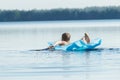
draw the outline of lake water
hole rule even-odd
[[[32,22],[0,22],[0,80],[53,80],[119,80],[120,78],[119,73],[120,75],[120,24],[120,20],[83,20],[79,21],[44,21],[38,22],[40,21]],[[91,40],[95,38],[100,38],[102,39],[102,43],[98,48],[97,46],[97,50],[87,51],[72,52],[58,51],[31,51],[29,50],[46,48],[48,45],[47,43],[50,41],[55,41],[60,40],[61,35],[63,32],[67,32],[71,33],[71,42],[74,41],[78,40],[83,36],[85,32],[89,33]]]

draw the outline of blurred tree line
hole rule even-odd
[[[1,22],[4,21],[2,22],[7,21],[39,21],[54,20],[84,20],[99,19],[120,19],[120,6],[117,7],[113,6],[111,7],[89,7],[82,9],[64,9],[60,8],[58,9],[42,10],[0,10],[0,20]]]

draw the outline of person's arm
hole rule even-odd
[[[55,42],[55,44],[48,47],[50,49],[51,49],[58,45],[63,45],[65,43],[62,41],[59,41]]]
[[[59,41],[55,42],[56,43],[52,46],[63,45],[64,45],[64,41]]]

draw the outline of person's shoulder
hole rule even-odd
[[[65,45],[69,44],[69,42],[63,41],[57,41],[57,44],[60,45]]]
[[[62,41],[62,44],[66,45],[70,44],[70,42],[64,41]]]
[[[68,43],[65,41],[61,41],[61,43]]]

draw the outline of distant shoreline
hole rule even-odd
[[[113,7],[90,7],[82,9],[59,9],[43,10],[25,10],[27,11],[23,10],[0,10],[0,22],[19,22],[23,21],[21,22],[26,21],[63,21],[78,20],[111,20],[116,19],[114,20],[120,19],[120,6],[116,7],[112,6]]]
[[[0,23],[13,22],[58,22],[61,21],[59,22],[63,21],[67,22],[76,21],[112,21],[113,20],[120,21],[120,19],[91,19],[87,20],[51,20],[39,21],[1,21]]]

